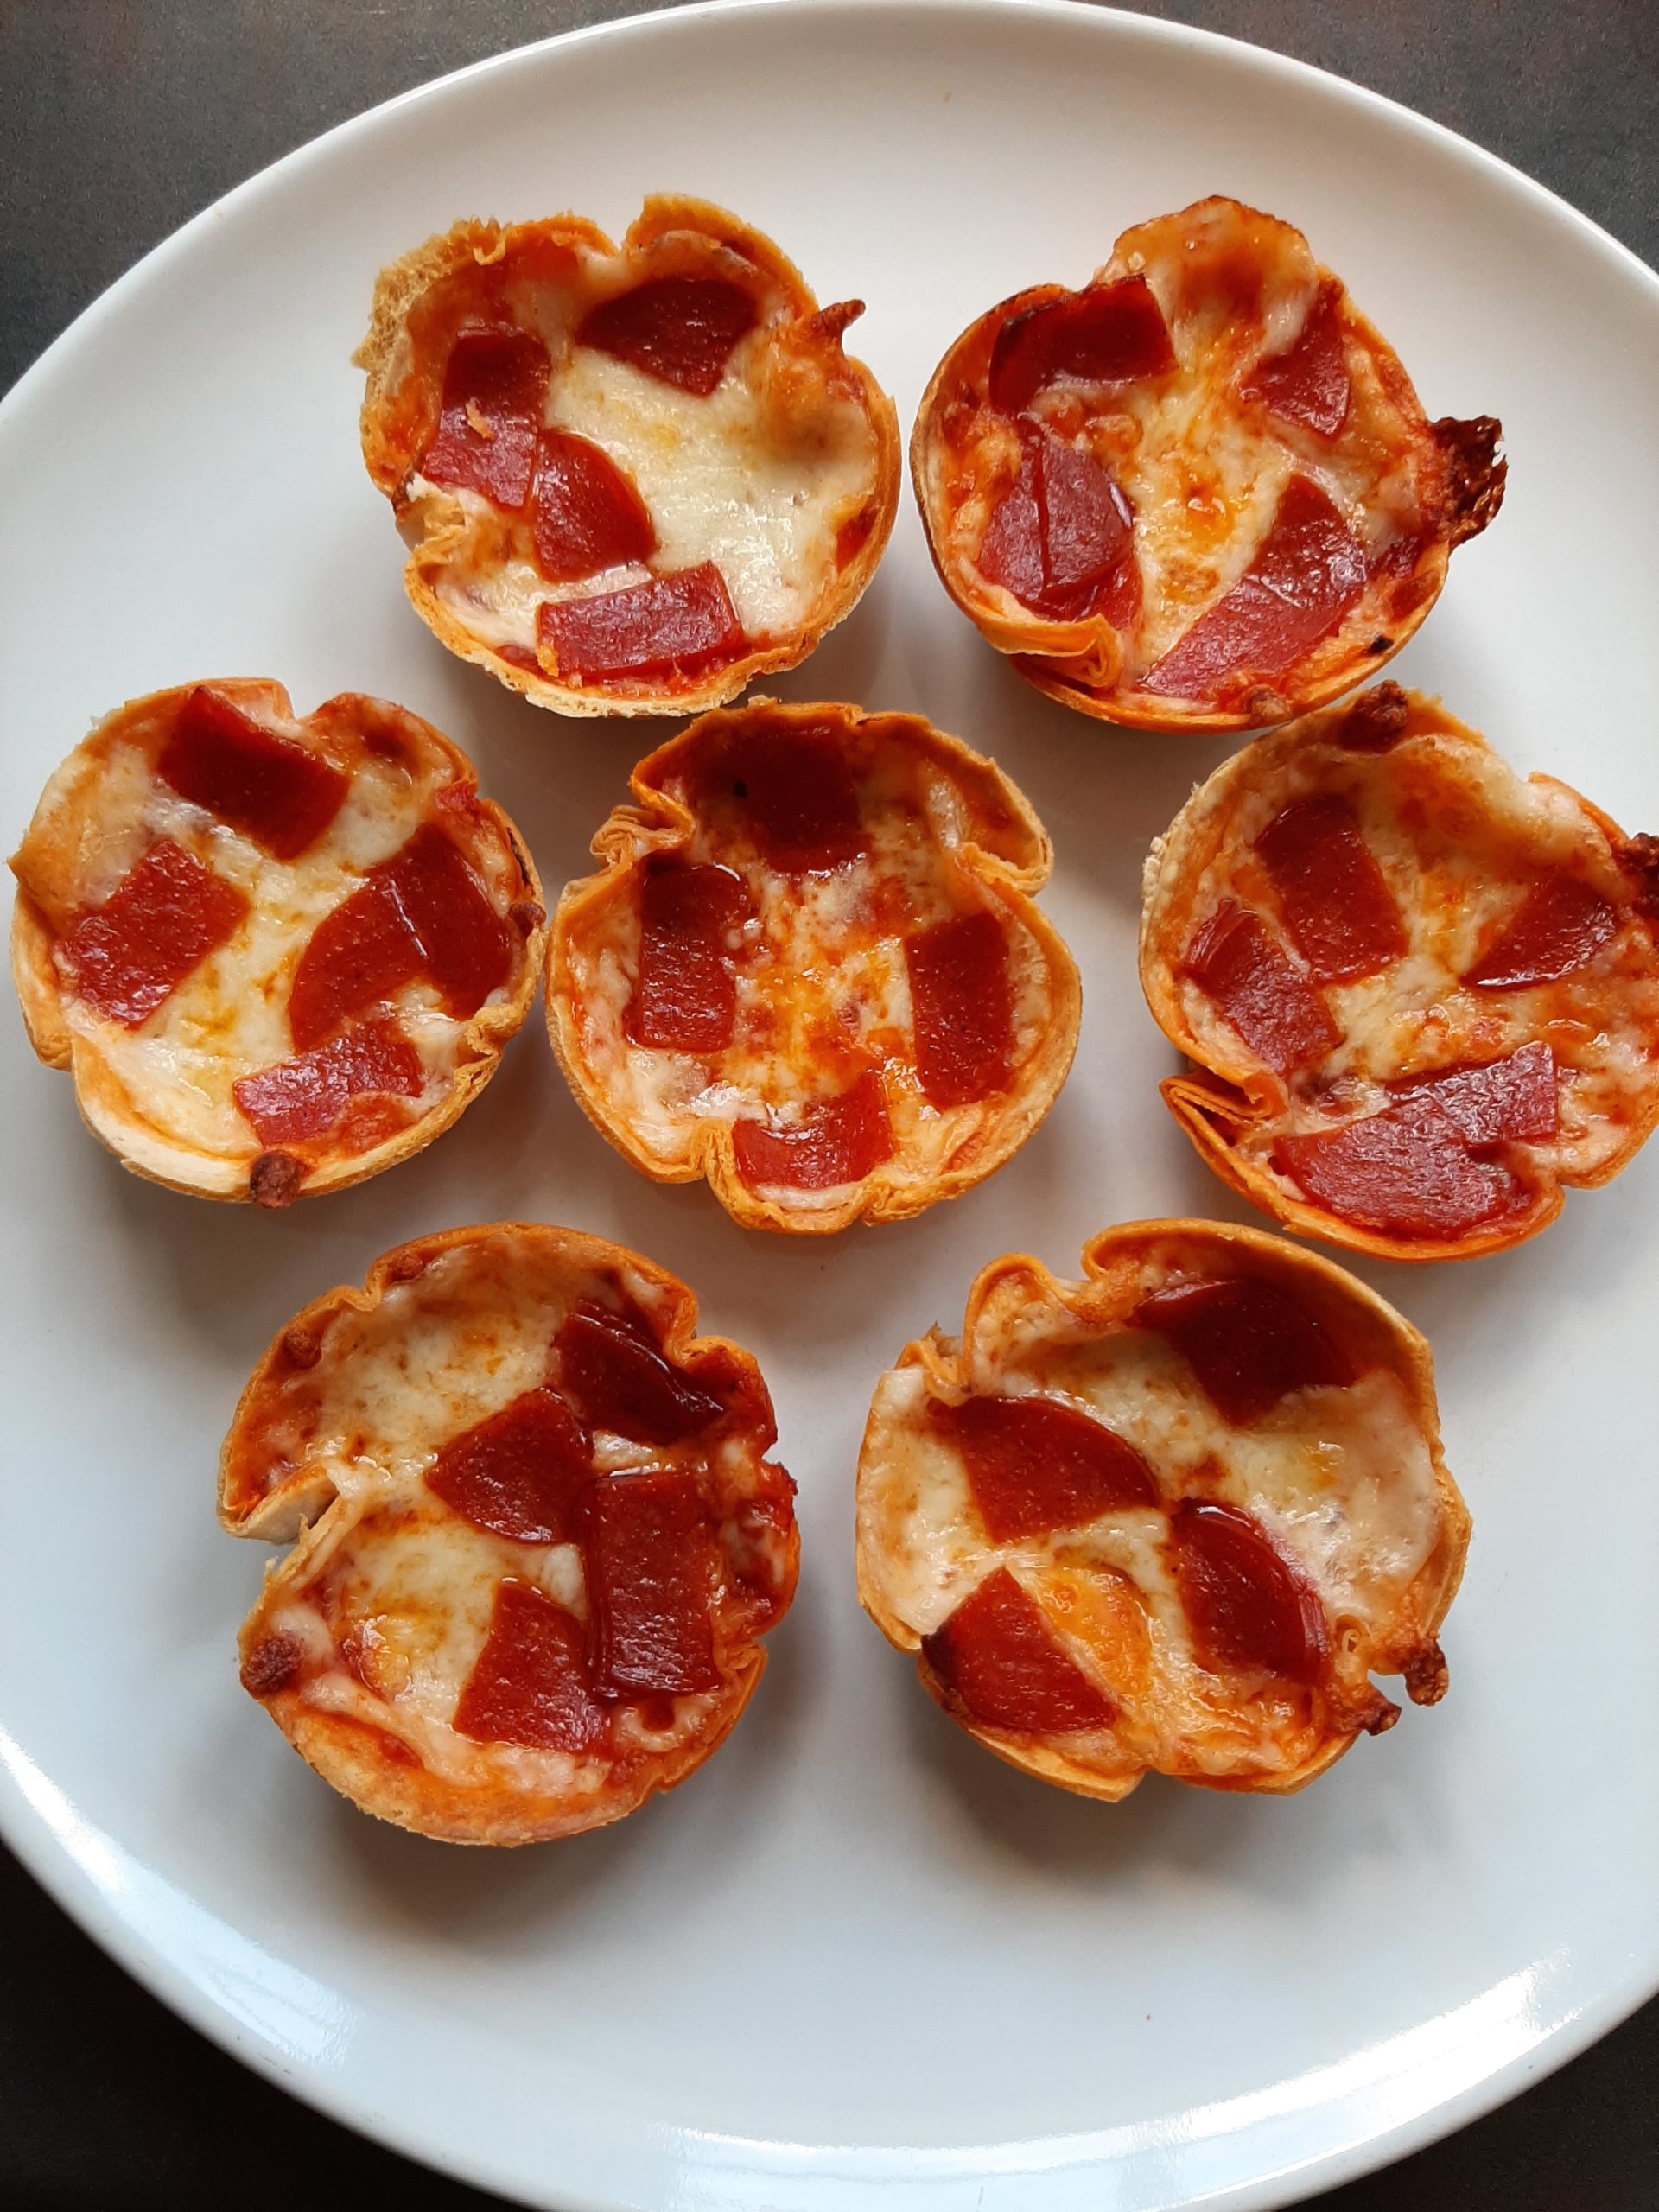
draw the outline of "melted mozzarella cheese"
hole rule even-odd
[[[1522,779],[1491,749],[1414,736],[1374,760],[1335,748],[1265,740],[1261,772],[1243,784],[1212,860],[1181,892],[1192,935],[1225,898],[1256,909],[1276,929],[1274,897],[1252,847],[1284,807],[1313,792],[1339,792],[1352,804],[1364,841],[1383,872],[1407,931],[1408,951],[1377,974],[1323,988],[1342,1039],[1324,1061],[1290,1085],[1283,1110],[1254,1126],[1239,1149],[1265,1166],[1278,1136],[1331,1129],[1393,1103],[1385,1084],[1433,1069],[1501,1059],[1537,1039],[1551,1044],[1561,1076],[1560,1132],[1554,1140],[1520,1147],[1570,1179],[1593,1177],[1618,1151],[1659,1084],[1659,977],[1649,957],[1633,952],[1629,925],[1580,970],[1551,985],[1498,992],[1468,989],[1459,979],[1496,938],[1533,881],[1558,867],[1581,872],[1618,901],[1626,895],[1600,830],[1576,796],[1552,784]],[[1258,1065],[1205,991],[1187,976],[1179,984],[1182,1017],[1204,1062],[1230,1072]]]
[[[436,755],[413,771],[365,754],[355,768],[347,799],[324,834],[294,861],[282,861],[159,781],[142,743],[112,747],[79,850],[77,881],[63,889],[73,908],[99,905],[154,842],[168,837],[245,895],[250,911],[232,937],[189,974],[143,1025],[129,1029],[71,995],[64,1001],[65,1020],[124,1084],[134,1111],[163,1136],[215,1157],[251,1158],[261,1147],[232,1094],[236,1080],[296,1057],[287,1014],[293,972],[319,922],[358,887],[364,873],[394,855],[419,825],[435,794],[454,772]],[[465,1023],[443,1013],[435,988],[417,980],[395,995],[399,1026],[423,1062],[426,1086],[409,1106],[425,1112],[448,1090]],[[467,855],[493,893],[499,894],[506,880],[507,855],[481,843]],[[290,730],[253,704],[242,709],[281,735]]]
[[[414,502],[455,503],[470,525],[469,543],[447,556],[435,587],[447,607],[483,643],[534,648],[539,604],[613,592],[710,561],[721,570],[742,630],[756,642],[785,639],[805,626],[835,573],[838,529],[859,512],[876,485],[878,459],[875,435],[865,410],[850,396],[823,389],[806,415],[778,397],[763,328],[741,342],[715,391],[706,397],[683,391],[616,358],[552,337],[556,367],[549,388],[546,423],[597,444],[638,487],[658,541],[649,566],[616,568],[575,582],[549,583],[525,557],[501,557],[501,512],[475,491],[435,486],[417,473],[407,486]]]
[[[635,1044],[627,1026],[639,971],[640,923],[632,882],[598,915],[573,955],[580,976],[579,1013],[583,1062],[638,1141],[664,1165],[688,1160],[697,1148],[699,1125],[766,1116],[786,1127],[839,1084],[826,1084],[821,1069],[826,1048],[840,1054],[850,1045],[886,1068],[888,1110],[900,1155],[880,1173],[915,1183],[936,1177],[979,1118],[979,1105],[939,1109],[924,1098],[914,1072],[913,1018],[903,937],[960,912],[955,854],[966,829],[961,799],[934,782],[917,813],[875,776],[865,785],[867,852],[823,876],[787,876],[748,851],[739,853],[701,823],[686,850],[687,860],[738,868],[747,880],[754,910],[732,950],[742,950],[733,1042],[714,1059]],[[1053,1019],[1054,995],[1047,959],[1038,940],[1006,909],[1000,910],[1008,944],[1015,1076],[1041,1050]],[[844,1195],[844,1187],[787,1192],[791,1209],[833,1208]],[[904,920],[893,924],[894,891],[900,893]]]

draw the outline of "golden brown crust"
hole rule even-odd
[[[686,1778],[723,1743],[757,1687],[766,1660],[758,1641],[788,1610],[798,1569],[798,1541],[784,1471],[760,1458],[774,1437],[770,1399],[753,1357],[728,1338],[697,1335],[696,1297],[665,1269],[606,1240],[540,1224],[493,1224],[419,1238],[377,1259],[361,1287],[346,1285],[318,1297],[278,1333],[245,1387],[220,1457],[219,1519],[231,1534],[297,1542],[267,1569],[264,1589],[238,1637],[242,1681],[308,1764],[365,1812],[436,1840],[499,1847],[546,1840],[609,1823]],[[349,1654],[353,1584],[389,1517],[401,1532],[407,1586],[423,1592],[444,1586],[432,1553],[455,1523],[421,1491],[423,1455],[449,1440],[427,1432],[412,1411],[406,1434],[358,1438],[356,1456],[343,1460],[322,1417],[310,1458],[284,1447],[368,1351],[377,1325],[388,1336],[465,1311],[468,1343],[477,1343],[494,1309],[503,1323],[545,1300],[550,1338],[555,1316],[594,1287],[647,1302],[662,1353],[681,1374],[719,1389],[728,1403],[699,1481],[727,1509],[759,1498],[773,1546],[764,1587],[726,1580],[714,1613],[721,1681],[684,1726],[658,1744],[620,1743],[565,1775],[532,1751],[459,1736],[445,1723],[409,1717],[398,1692],[363,1694],[372,1679]],[[487,1536],[505,1579],[532,1576],[535,1552]],[[308,1605],[334,1631],[321,1671],[334,1694],[319,1697],[317,1630],[304,1617]],[[403,1301],[394,1317],[381,1310],[394,1294]]]
[[[854,1223],[903,1220],[972,1187],[1010,1159],[1042,1122],[1067,1075],[1076,1047],[1082,997],[1075,963],[1033,898],[1052,871],[1052,842],[1028,802],[995,763],[918,716],[864,713],[844,704],[785,705],[760,698],[741,709],[709,713],[638,765],[630,779],[636,804],[617,808],[592,842],[602,870],[565,887],[550,930],[545,1012],[552,1046],[579,1104],[601,1134],[643,1173],[663,1184],[705,1179],[728,1212],[746,1227],[809,1234],[834,1234]],[[732,1119],[703,1115],[685,1121],[677,1149],[669,1154],[599,1066],[589,1011],[597,1000],[603,936],[611,919],[636,903],[639,874],[651,856],[683,854],[706,830],[689,797],[702,766],[734,737],[760,728],[832,735],[856,775],[885,753],[950,796],[950,839],[947,848],[938,819],[926,825],[947,885],[967,892],[966,906],[990,903],[1026,937],[1040,963],[1047,1017],[1006,1090],[951,1111],[948,1151],[928,1168],[899,1129],[896,1155],[830,1202],[766,1196],[746,1184],[738,1168]],[[894,1054],[886,1063],[889,1107],[916,1075]]]
[[[589,220],[572,215],[508,226],[462,220],[382,270],[376,282],[368,333],[353,359],[367,374],[359,426],[365,467],[403,524],[418,531],[404,575],[416,612],[446,646],[540,706],[567,715],[635,715],[697,713],[734,697],[760,677],[796,666],[851,612],[876,572],[896,514],[901,454],[893,403],[866,365],[842,351],[844,332],[863,310],[856,301],[821,308],[799,271],[765,235],[711,203],[681,194],[652,194],[618,247]],[[627,289],[614,278],[714,274],[752,284],[759,273],[779,308],[767,340],[777,357],[778,393],[809,410],[830,396],[851,399],[867,419],[874,448],[872,478],[855,505],[866,534],[795,632],[704,672],[563,683],[544,652],[534,670],[503,658],[446,607],[435,586],[467,542],[470,526],[459,500],[435,489],[412,504],[409,485],[437,421],[444,359],[481,271],[518,269],[525,278],[585,283],[593,261],[606,261],[605,294]]]
[[[1624,1168],[1659,1122],[1659,982],[1643,838],[1628,837],[1610,817],[1556,778],[1516,778],[1480,734],[1447,713],[1438,700],[1387,683],[1349,702],[1272,733],[1223,764],[1192,795],[1147,861],[1140,951],[1141,982],[1154,1020],[1193,1065],[1160,1085],[1167,1107],[1208,1166],[1236,1193],[1295,1232],[1376,1257],[1415,1263],[1472,1258],[1510,1249],[1545,1230],[1560,1212],[1566,1187],[1596,1188]],[[1535,790],[1559,799],[1609,898],[1619,905],[1637,951],[1631,957],[1653,978],[1646,1020],[1647,1075],[1637,1086],[1636,1104],[1621,1100],[1620,1139],[1590,1165],[1556,1164],[1536,1154],[1527,1161],[1528,1205],[1454,1236],[1395,1233],[1346,1220],[1297,1192],[1255,1141],[1287,1111],[1288,1089],[1224,1022],[1200,1037],[1185,988],[1184,958],[1202,917],[1196,910],[1207,871],[1226,865],[1243,809],[1262,811],[1269,792],[1319,790],[1334,771],[1346,790],[1370,777],[1408,779],[1421,816],[1443,832],[1476,802],[1471,779],[1495,777],[1521,794]],[[1541,825],[1531,854],[1521,846],[1506,872],[1522,880],[1546,865],[1545,830],[1560,842],[1560,824]],[[1558,1065],[1572,1066],[1579,1052],[1596,1053],[1592,1024],[1587,1046],[1564,1041],[1575,1024],[1551,1025]],[[1431,1068],[1459,1063],[1465,1055],[1444,1042],[1429,1049]],[[1484,826],[1478,810],[1460,834],[1468,840]],[[1466,1055],[1473,1060],[1502,1057],[1496,1046]]]
[[[1362,365],[1368,388],[1390,426],[1390,468],[1414,502],[1417,543],[1408,567],[1376,572],[1362,598],[1289,671],[1219,702],[1158,695],[1124,674],[1125,638],[1102,613],[1071,620],[1046,616],[986,582],[975,567],[957,518],[964,507],[976,513],[980,493],[968,488],[967,457],[988,407],[987,387],[993,344],[1006,322],[1027,310],[1076,296],[1054,284],[1036,285],[998,304],[970,326],[947,352],[928,384],[909,443],[912,479],[934,564],[950,597],[985,637],[1041,693],[1089,716],[1147,730],[1208,732],[1268,728],[1329,702],[1381,669],[1419,627],[1443,588],[1450,550],[1486,526],[1501,504],[1506,466],[1496,453],[1502,427],[1491,417],[1428,423],[1399,359],[1330,270],[1313,262],[1304,238],[1290,226],[1218,195],[1124,232],[1091,284],[1108,284],[1145,271],[1155,284],[1179,287],[1191,262],[1169,251],[1169,238],[1220,224],[1237,232],[1236,251],[1250,263],[1305,262],[1309,286],[1335,289],[1351,365]],[[1316,468],[1321,458],[1315,439],[1285,440],[1294,466]],[[1224,381],[1237,367],[1232,351],[1211,374]]]
[[[1371,1672],[1402,1675],[1413,1703],[1433,1704],[1446,1693],[1447,1668],[1437,1637],[1460,1582],[1470,1534],[1470,1516],[1442,1456],[1432,1356],[1425,1338],[1373,1291],[1330,1260],[1258,1230],[1180,1218],[1124,1224],[1101,1232],[1083,1249],[1084,1281],[1062,1281],[1029,1255],[1011,1254],[988,1264],[970,1286],[960,1339],[944,1339],[937,1330],[905,1347],[893,1370],[919,1370],[929,1394],[952,1403],[997,1385],[999,1320],[1021,1315],[1021,1357],[1037,1342],[1052,1347],[1052,1377],[1062,1377],[1066,1348],[1126,1324],[1149,1289],[1173,1275],[1250,1276],[1284,1290],[1328,1332],[1360,1374],[1380,1368],[1396,1379],[1432,1471],[1435,1541],[1394,1605],[1385,1631],[1363,1636],[1357,1621],[1339,1622],[1332,1677],[1309,1697],[1313,1718],[1294,1762],[1267,1771],[1217,1772],[1191,1758],[1073,1755],[1053,1741],[981,1725],[930,1665],[921,1634],[894,1608],[888,1569],[896,1530],[883,1465],[892,1418],[878,1393],[865,1431],[858,1476],[857,1587],[861,1605],[893,1646],[914,1659],[927,1693],[978,1743],[1020,1770],[1077,1795],[1117,1802],[1151,1770],[1205,1788],[1251,1794],[1289,1794],[1304,1788],[1344,1754],[1360,1734],[1385,1732],[1399,1712],[1368,1680]]]
[[[539,880],[524,842],[501,808],[479,796],[472,763],[447,737],[406,710],[363,695],[340,694],[297,721],[284,687],[268,679],[225,678],[169,689],[127,703],[100,722],[55,772],[11,865],[18,881],[11,931],[11,967],[31,1045],[46,1065],[72,1072],[78,1107],[89,1128],[132,1173],[183,1193],[268,1206],[352,1186],[417,1153],[454,1122],[493,1074],[506,1044],[521,1027],[534,996],[543,944]],[[77,918],[73,886],[114,758],[134,748],[154,754],[164,741],[173,711],[194,690],[204,688],[283,726],[283,734],[352,771],[375,743],[405,747],[442,791],[450,828],[478,849],[502,855],[519,909],[511,995],[479,1010],[457,1039],[454,1079],[434,1105],[366,1149],[349,1153],[322,1140],[306,1144],[300,1173],[270,1162],[291,1156],[262,1150],[251,1128],[234,1154],[207,1148],[159,1127],[100,1042],[99,1026],[72,1027],[55,947]]]

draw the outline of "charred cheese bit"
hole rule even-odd
[[[1084,1250],[1085,1280],[1063,1283],[1023,1257],[994,1262],[972,1286],[961,1341],[932,1336],[908,1348],[876,1390],[857,1478],[861,1601],[948,1713],[1005,1759],[1083,1795],[1121,1798],[1147,1770],[1220,1789],[1282,1791],[1302,1787],[1364,1733],[1390,1726],[1398,1711],[1371,1683],[1371,1674],[1402,1674],[1414,1701],[1433,1703],[1446,1684],[1437,1635],[1461,1573],[1468,1518],[1441,1461],[1428,1349],[1395,1313],[1332,1264],[1257,1233],[1194,1223],[1155,1223],[1104,1232]]]
[[[321,1299],[279,1336],[245,1392],[221,1463],[221,1516],[236,1533],[297,1535],[242,1632],[243,1681],[313,1766],[365,1809],[430,1835],[469,1842],[517,1843],[569,1834],[620,1817],[698,1766],[726,1736],[764,1665],[759,1638],[783,1616],[794,1590],[797,1546],[789,1478],[764,1457],[774,1437],[770,1402],[753,1362],[733,1344],[695,1338],[695,1301],[674,1279],[612,1244],[551,1228],[505,1226],[449,1232],[385,1255],[365,1286]]]
[[[361,430],[365,462],[413,546],[404,580],[416,608],[445,644],[556,712],[683,712],[733,696],[761,671],[795,665],[855,604],[878,563],[897,505],[898,440],[893,406],[868,372],[842,350],[859,302],[821,309],[798,274],[767,240],[704,202],[655,198],[618,247],[575,217],[512,226],[462,223],[381,273],[359,363],[368,376]]]
[[[237,680],[156,694],[108,717],[58,771],[12,865],[22,887],[14,922],[14,966],[32,1039],[43,1059],[73,1069],[80,1104],[95,1133],[137,1172],[204,1195],[276,1204],[358,1180],[431,1140],[480,1088],[528,1007],[542,913],[536,880],[505,817],[477,798],[470,764],[435,731],[396,707],[348,694],[297,721],[279,685]]]
[[[1236,1189],[1290,1225],[1363,1250],[1404,1259],[1461,1257],[1512,1245],[1553,1220],[1566,1186],[1602,1183],[1626,1162],[1659,1119],[1659,969],[1645,849],[1559,782],[1517,778],[1478,736],[1427,700],[1389,686],[1274,734],[1222,767],[1194,796],[1147,862],[1141,978],[1156,1019],[1201,1070],[1165,1084],[1166,1100],[1206,1158]]]
[[[1071,960],[1031,899],[1050,867],[1047,840],[1024,802],[994,766],[917,719],[758,702],[741,712],[709,715],[640,765],[632,779],[637,804],[617,810],[594,843],[604,872],[567,888],[555,921],[546,1001],[554,1049],[588,1116],[645,1173],[662,1181],[705,1176],[738,1220],[822,1233],[858,1218],[899,1218],[988,1174],[1039,1121],[1064,1076],[1075,1041],[1078,993]]]
[[[1044,286],[1000,304],[969,327],[944,357],[922,402],[911,449],[916,492],[938,567],[954,600],[1035,685],[1084,713],[1147,728],[1243,728],[1271,725],[1335,695],[1388,659],[1422,620],[1443,583],[1449,550],[1489,522],[1503,496],[1496,422],[1428,423],[1395,356],[1291,226],[1218,197],[1123,233],[1108,264],[1079,292]]]

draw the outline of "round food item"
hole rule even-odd
[[[707,715],[641,762],[631,779],[637,804],[616,809],[593,842],[602,871],[566,887],[550,932],[546,1013],[554,1048],[583,1111],[639,1171],[660,1183],[706,1179],[728,1211],[746,1226],[814,1234],[912,1216],[978,1183],[1017,1151],[1048,1112],[1076,1051],[1081,993],[1074,963],[1032,896],[1052,873],[1052,846],[1029,804],[995,765],[916,716],[764,701]]]
[[[1556,1217],[1565,1187],[1601,1185],[1629,1163],[1659,1120],[1659,840],[1625,836],[1606,816],[1554,778],[1522,778],[1436,701],[1387,684],[1260,740],[1219,768],[1195,793],[1147,862],[1140,970],[1154,1017],[1198,1070],[1163,1084],[1163,1097],[1207,1162],[1239,1193],[1294,1230],[1380,1256],[1412,1261],[1465,1258],[1516,1245]]]
[[[1155,730],[1236,730],[1271,725],[1328,701],[1381,667],[1417,628],[1440,594],[1452,549],[1485,527],[1500,505],[1505,474],[1495,419],[1427,421],[1400,360],[1291,225],[1218,196],[1127,231],[1085,289],[1038,285],[991,308],[950,347],[928,386],[912,437],[912,478],[931,547],[945,588],[984,636],[1042,692],[1090,716]]]
[[[697,1337],[696,1298],[666,1271],[610,1242],[542,1224],[493,1224],[419,1238],[376,1262],[361,1292],[347,1286],[316,1300],[277,1336],[243,1394],[220,1461],[220,1519],[233,1534],[297,1542],[272,1568],[240,1637],[242,1681],[311,1766],[366,1812],[440,1840],[505,1846],[546,1840],[609,1823],[685,1778],[721,1745],[752,1695],[766,1662],[758,1639],[780,1620],[793,1596],[799,1553],[789,1475],[764,1456],[776,1436],[771,1401],[753,1357],[724,1338]]]
[[[12,866],[19,882],[11,937],[13,972],[33,1047],[48,1065],[70,1070],[87,1126],[130,1170],[184,1192],[272,1206],[359,1182],[417,1151],[451,1124],[488,1080],[533,998],[545,925],[539,883],[521,839],[500,809],[479,797],[473,766],[446,737],[399,706],[344,693],[298,721],[280,683],[238,677],[183,686],[129,703],[101,721],[52,777]]]
[[[861,302],[820,308],[801,275],[766,238],[715,207],[681,196],[653,196],[620,246],[574,215],[511,226],[463,221],[380,272],[359,365],[368,374],[360,427],[365,462],[411,548],[404,580],[412,605],[443,644],[541,706],[568,715],[679,714],[732,699],[761,673],[796,666],[855,605],[879,564],[897,507],[899,447],[893,407],[868,370],[842,351]]]
[[[857,1563],[861,1602],[939,1705],[983,1745],[1024,1771],[1086,1796],[1122,1799],[1148,1770],[1216,1789],[1285,1793],[1304,1787],[1365,1733],[1388,1729],[1400,1713],[1370,1678],[1400,1674],[1414,1703],[1437,1702],[1447,1681],[1437,1635],[1458,1586],[1469,1535],[1468,1514],[1442,1461],[1429,1347],[1390,1306],[1332,1262],[1258,1232],[1197,1221],[1154,1221],[1107,1230],[1084,1249],[1084,1281],[1058,1281],[1033,1258],[1012,1255],[990,1264],[973,1283],[959,1341],[937,1332],[907,1347],[875,1390],[858,1474]]]

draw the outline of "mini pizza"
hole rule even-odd
[[[368,373],[360,431],[368,473],[391,502],[410,550],[404,581],[412,605],[444,645],[542,706],[566,715],[679,714],[732,699],[760,673],[796,666],[855,606],[878,566],[897,507],[899,447],[893,407],[868,370],[842,350],[861,302],[820,308],[798,270],[761,234],[706,202],[652,197],[619,248],[588,221],[571,216],[516,225],[464,221],[381,272],[359,363]]]
[[[631,779],[637,804],[617,809],[593,842],[603,871],[566,888],[550,930],[546,1010],[554,1048],[582,1109],[637,1168],[659,1183],[707,1179],[721,1204],[745,1226],[811,1233],[909,1217],[979,1182],[1010,1157],[1044,1118],[1076,1050],[1081,995],[1074,963],[1032,897],[1052,872],[1050,840],[1023,797],[992,762],[915,716],[763,701],[705,716],[642,762]]]
[[[1565,1187],[1601,1185],[1630,1161],[1659,1120],[1659,840],[1626,836],[1599,810],[1553,778],[1521,779],[1479,736],[1428,699],[1385,683],[1351,703],[1271,734],[1224,764],[1195,794],[1148,859],[1141,949],[1141,978],[1154,1016],[1197,1069],[1161,1086],[1168,1106],[1206,1160],[1236,1191],[1294,1230],[1380,1256],[1421,1261],[1465,1258],[1517,1244],[1555,1218]]]
[[[281,685],[264,679],[229,679],[154,693],[100,722],[52,778],[17,855],[11,963],[31,1043],[48,1065],[70,1070],[86,1122],[129,1169],[181,1192],[273,1206],[355,1183],[416,1152],[452,1123],[488,1080],[533,998],[545,923],[535,869],[510,821],[478,794],[473,766],[439,732],[400,708],[359,695],[340,695],[298,721]]]
[[[1437,1634],[1459,1582],[1469,1516],[1441,1459],[1431,1357],[1423,1338],[1378,1297],[1334,1264],[1262,1233],[1198,1222],[1160,1221],[1108,1230],[1084,1249],[1084,1281],[1058,1281],[1034,1260],[1016,1255],[991,1263],[971,1287],[961,1338],[912,1342],[877,1387],[858,1475],[857,1557],[861,1602],[946,1712],[988,1750],[1029,1774],[1086,1796],[1122,1799],[1148,1770],[1220,1790],[1286,1793],[1305,1786],[1364,1734],[1389,1729],[1400,1715],[1370,1676],[1401,1675],[1414,1703],[1437,1702],[1447,1683]]]
[[[318,1299],[279,1334],[244,1392],[220,1462],[220,1519],[233,1534],[296,1542],[273,1567],[241,1635],[241,1680],[309,1764],[366,1812],[442,1840],[512,1846],[573,1834],[617,1820],[685,1778],[722,1743],[753,1694],[766,1662],[759,1638],[780,1620],[794,1593],[798,1550],[790,1477],[765,1457],[776,1435],[770,1398],[753,1357],[724,1338],[696,1337],[695,1297],[667,1272],[609,1242],[544,1225],[498,1224],[422,1238],[377,1261],[362,1291],[345,1287]]]
[[[924,397],[911,445],[914,485],[935,563],[950,595],[989,641],[1042,692],[1089,715],[1147,729],[1234,730],[1272,725],[1334,697],[1386,663],[1421,623],[1442,588],[1451,550],[1485,527],[1501,504],[1504,475],[1495,419],[1427,421],[1398,358],[1293,226],[1225,198],[1213,198],[1124,232],[1109,261],[1080,292],[1046,284],[1014,296],[977,320],[945,354]]]

